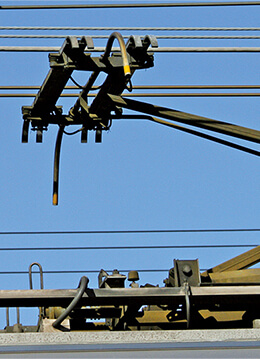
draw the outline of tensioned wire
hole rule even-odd
[[[163,97],[259,97],[260,93],[253,93],[247,92],[249,93],[127,93],[122,95],[125,97],[132,97],[130,98],[139,97],[143,98],[154,97],[152,98],[158,97],[156,98]],[[25,93],[0,93],[0,98],[32,98],[36,96],[36,92],[35,94]],[[65,98],[71,98],[78,97],[78,94],[74,93],[64,93],[59,96]],[[95,94],[88,94],[89,98],[98,96]]]
[[[83,273],[96,274],[100,272],[100,270],[95,270],[97,269],[91,270],[86,270],[82,269],[84,270],[43,270],[42,274],[72,274]],[[170,267],[166,269],[138,269],[136,270],[140,273],[159,272],[169,272]],[[24,274],[28,275],[28,271],[0,271],[0,275],[10,275],[12,274],[17,275]],[[120,269],[120,273],[126,273],[131,271],[133,269]],[[39,271],[34,270],[36,271],[32,271],[32,274],[39,274]],[[108,269],[106,270],[109,274],[109,272],[113,272],[113,269]],[[199,270],[204,271],[205,271],[209,268],[206,269],[202,268]]]
[[[157,48],[149,48],[148,51],[155,53],[256,53],[260,52],[260,47],[159,47]],[[61,47],[53,46],[54,47],[47,46],[0,46],[0,51],[3,52],[59,52]],[[99,52],[103,52],[107,49],[104,47],[96,47],[93,49],[89,49],[85,52],[92,53]],[[115,47],[111,49],[111,52],[120,52],[120,47]]]
[[[10,247],[4,247],[0,248],[0,252],[3,251],[65,251],[70,250],[68,251],[77,250],[141,250],[164,249],[195,249],[224,248],[241,248],[250,247],[254,248],[259,245],[253,244],[218,244],[216,245],[159,245],[137,246],[86,246],[64,247],[14,247],[16,248]]]
[[[181,39],[195,39],[193,40],[200,39],[204,40],[207,39],[211,40],[214,39],[233,39],[231,40],[238,39],[260,39],[260,36],[230,36],[226,35],[220,36],[184,36],[186,35],[181,36],[160,35],[156,35],[157,40],[158,39],[174,39],[172,40]],[[0,35],[0,38],[24,39],[59,39],[61,38],[65,39],[68,35],[13,35],[3,34],[5,35]],[[91,38],[96,39],[108,39],[110,35],[90,35]],[[127,39],[132,35],[124,35],[123,38]],[[73,35],[78,38],[82,37],[82,35]]]
[[[72,31],[76,30],[97,31],[138,31],[260,31],[260,27],[67,27],[63,26],[63,27],[39,26],[0,26],[0,30],[29,30],[29,31],[34,30],[38,31],[39,30],[49,30],[53,31],[68,30]]]
[[[226,89],[224,90],[231,89],[259,89],[260,85],[133,85],[133,89],[140,90],[145,90],[143,89],[150,90],[158,89],[162,90],[171,89],[177,90],[175,89]],[[23,85],[17,85],[19,86],[13,85],[6,85],[8,86],[1,85],[0,90],[35,90],[40,89],[41,86]],[[65,90],[78,90],[79,86],[69,85],[64,87]],[[98,86],[94,86],[90,89],[93,90],[97,90],[101,88]]]
[[[142,2],[134,3],[106,4],[87,4],[49,5],[4,5],[0,6],[0,10],[34,10],[49,9],[47,10],[56,9],[98,9],[121,8],[159,8],[182,7],[199,7],[232,6],[256,6],[260,5],[260,1],[232,1],[227,2],[219,1],[215,2],[209,1],[211,2],[174,2],[168,3],[163,2],[153,3],[140,3]]]
[[[130,234],[161,233],[220,233],[227,232],[225,233],[234,232],[260,232],[260,228],[228,228],[226,229],[154,229],[150,229],[118,230],[76,230],[68,231],[64,230],[58,231],[0,231],[0,235],[51,235],[70,234],[68,235],[75,234],[103,234],[101,235],[108,234]]]

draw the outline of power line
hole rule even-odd
[[[166,90],[171,89],[176,90],[183,89],[188,90],[188,89],[192,90],[199,89],[218,89],[222,90],[235,89],[260,89],[260,85],[133,85],[133,89],[140,90]],[[40,86],[26,85],[6,85],[8,86],[1,85],[0,90],[38,90],[42,87]],[[65,90],[79,90],[79,87],[77,86],[72,85],[72,86],[69,85],[64,87]],[[97,86],[93,86],[90,90],[97,90],[101,87]]]
[[[259,97],[260,93],[127,93],[122,95],[124,95],[124,97]],[[0,98],[20,98],[35,97],[36,95],[37,94],[19,93],[0,93]],[[78,97],[78,94],[68,93],[64,93],[59,96],[62,97]],[[88,97],[96,97],[96,94],[88,94]]]
[[[230,39],[234,40],[239,39],[243,40],[244,39],[260,39],[260,36],[248,36],[244,35],[238,36],[232,36],[228,35],[218,36],[211,35],[206,36],[206,35],[202,36],[180,35],[156,35],[157,40],[158,39],[171,39],[175,40],[182,39],[190,39],[194,40],[201,39],[203,40],[208,39],[208,40],[223,39],[225,40]],[[64,39],[68,36],[67,34],[61,35],[15,35],[3,34],[5,35],[0,35],[0,38],[24,39]],[[89,35],[94,39],[108,39],[110,35]],[[123,38],[127,39],[132,35],[124,35]],[[73,35],[79,38],[83,35]]]
[[[15,248],[11,247],[7,248],[0,248],[0,252],[3,251],[58,251],[89,250],[142,250],[165,249],[189,249],[222,248],[235,248],[256,247],[259,245],[253,244],[241,244],[237,245],[231,244],[227,244],[223,245],[170,245],[140,246],[115,246],[117,247],[109,246],[102,246],[100,247],[94,246],[62,247],[21,247]]]
[[[76,31],[80,30],[89,31],[130,31],[260,31],[260,27],[66,27],[36,26],[0,26],[0,30],[19,30],[25,31],[23,30],[36,31],[40,30],[57,31],[63,30]]]
[[[71,231],[0,231],[0,235],[57,235],[86,234],[100,234],[104,235],[109,234],[136,234],[159,233],[220,233],[227,232],[225,233],[232,232],[260,232],[260,228],[239,228],[235,229],[162,229],[146,230],[148,229],[142,230],[93,230]]]
[[[71,274],[86,273],[93,274],[98,273],[101,271],[99,270],[46,270],[42,272],[44,273],[42,274]],[[16,275],[27,274],[28,276],[28,271],[0,271],[0,275],[11,275],[9,274]],[[140,269],[136,270],[140,273],[155,272],[168,272],[169,268],[165,269]],[[131,271],[133,269],[120,269],[120,273],[126,273]],[[39,272],[37,271],[32,271],[32,274],[39,274]],[[108,269],[107,272],[113,272],[113,269]],[[208,269],[206,269],[201,269],[201,271],[204,271]]]
[[[97,9],[120,8],[158,8],[181,7],[200,7],[231,6],[255,6],[260,5],[260,1],[234,1],[230,2],[177,2],[167,3],[163,2],[159,3],[139,3],[131,4],[133,3],[117,4],[82,4],[60,5],[1,5],[0,10],[38,10],[45,9],[43,10],[60,9]]]
[[[151,48],[149,51],[159,53],[234,53],[232,52],[239,53],[256,53],[260,52],[260,47],[160,47],[156,48]],[[37,46],[0,46],[0,52],[59,52],[61,47]],[[101,52],[105,52],[105,47],[96,47],[92,50],[88,50],[87,53]],[[120,47],[115,47],[110,51],[116,52],[120,52]]]

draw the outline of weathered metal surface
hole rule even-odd
[[[162,288],[156,287],[150,288],[122,288],[86,289],[79,304],[88,306],[103,305],[128,305],[134,302],[144,304],[171,304],[184,302],[185,296],[185,290],[181,287],[166,287]],[[0,307],[18,307],[61,306],[67,306],[74,298],[78,289],[58,289],[52,290],[50,289],[46,290],[0,290]],[[212,286],[190,287],[192,303],[202,307],[211,303],[227,304],[232,304],[234,301],[245,306],[251,303],[258,302],[260,298],[260,286],[254,285],[250,286]]]
[[[252,266],[260,261],[260,246],[256,246],[258,247],[252,249],[237,256],[214,267],[210,269],[209,269],[201,274],[202,276],[206,276],[211,273],[217,273],[227,271],[233,271],[238,270],[245,269],[251,266]]]
[[[231,271],[217,272],[209,273],[210,282],[213,283],[237,283],[235,284],[254,283],[254,284],[259,283],[260,285],[260,268],[256,268],[252,269],[240,270]]]

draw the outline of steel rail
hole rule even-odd
[[[132,98],[137,97],[141,98],[146,97],[259,97],[260,93],[123,93],[124,98],[125,97],[130,97]],[[35,97],[36,95],[37,94],[27,93],[0,93],[0,98],[18,98]],[[79,95],[75,93],[64,93],[59,96],[62,97],[69,98],[73,97],[78,97]],[[88,97],[95,97],[98,95],[94,94],[88,94]]]
[[[27,31],[40,31],[38,30],[59,31],[63,30],[76,31],[80,30],[93,31],[260,31],[260,27],[68,27],[62,26],[64,27],[38,26],[0,26],[0,31],[4,30]]]
[[[232,6],[256,6],[260,5],[260,1],[232,1],[224,2],[220,1],[214,2],[175,2],[167,3],[163,2],[155,3],[137,3],[105,4],[87,4],[49,5],[1,5],[0,10],[34,10],[71,9],[93,9],[126,8],[159,8],[182,7],[199,7]]]
[[[156,53],[256,53],[260,52],[260,47],[157,47],[159,48],[154,48],[149,51]],[[60,52],[60,47],[54,46],[56,47],[46,46],[0,46],[0,52]],[[87,53],[103,52],[107,49],[104,47],[96,47],[92,50],[88,50]],[[120,48],[116,47],[111,49],[112,52],[121,52]]]

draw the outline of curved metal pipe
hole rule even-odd
[[[33,289],[32,276],[32,267],[34,266],[38,266],[40,275],[40,288],[42,289],[44,288],[43,283],[43,270],[41,264],[37,262],[32,262],[34,263],[30,264],[29,269],[29,279],[30,289]]]
[[[127,53],[125,44],[124,40],[122,36],[119,32],[113,32],[110,36],[107,43],[105,50],[105,51],[102,57],[102,61],[106,61],[111,51],[114,40],[117,39],[120,47],[120,51],[122,56],[123,62],[123,66],[125,78],[126,78],[128,81],[131,76],[131,73],[129,63],[127,56]]]
[[[69,305],[65,310],[57,319],[52,325],[55,328],[59,327],[59,326],[63,320],[67,317],[74,308],[76,306],[83,295],[86,289],[89,282],[89,279],[85,276],[83,276],[80,280],[79,285],[79,289],[75,297]]]
[[[40,288],[42,289],[44,288],[43,281],[43,270],[41,264],[37,262],[33,262],[29,267],[29,281],[30,289],[33,289],[32,274],[32,267],[36,265],[37,267],[38,265],[40,276]],[[39,307],[39,316],[37,326],[37,331],[36,329],[37,333],[40,329],[42,319],[44,316],[44,307]],[[17,312],[17,316],[18,318],[18,314]],[[17,322],[19,323],[18,319]]]
[[[60,153],[62,138],[64,130],[65,125],[61,125],[59,128],[59,130],[57,136],[55,149],[54,164],[54,169],[53,188],[53,205],[58,205],[58,195],[59,175],[59,167],[60,157]]]

